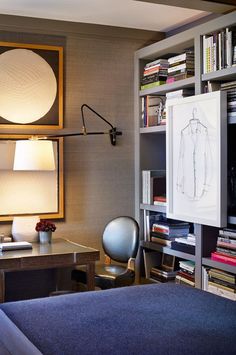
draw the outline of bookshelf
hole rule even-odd
[[[190,254],[171,249],[149,241],[145,240],[145,225],[147,216],[151,213],[156,212],[160,212],[165,213],[166,208],[162,206],[148,205],[142,203],[142,171],[147,170],[166,169],[166,127],[161,125],[157,126],[147,127],[142,127],[142,97],[149,95],[164,95],[169,92],[181,89],[190,88],[195,90],[195,96],[204,93],[204,87],[208,81],[225,83],[224,82],[236,80],[236,66],[233,66],[213,71],[207,73],[203,73],[203,42],[204,36],[212,34],[217,31],[221,31],[227,27],[236,27],[236,11],[233,12],[206,23],[160,41],[139,50],[135,54],[134,92],[135,136],[135,215],[140,225],[141,232],[139,270],[142,270],[143,262],[147,278],[150,274],[150,269],[158,260],[160,253],[170,254],[182,259],[190,260],[195,262],[195,287],[202,288],[202,267],[212,267],[236,274],[236,267],[219,262],[214,261],[210,259],[211,252],[216,248],[217,237],[219,229],[214,227],[197,224],[194,225],[194,232],[196,236],[195,256]],[[144,68],[146,64],[159,58],[169,58],[175,55],[183,53],[188,48],[194,48],[194,76],[181,80],[161,85],[157,87],[140,90],[140,82]],[[235,129],[236,118],[228,120],[228,131]],[[236,226],[236,215],[228,215],[228,224]],[[236,148],[228,146],[228,150]],[[223,188],[227,191],[227,185]]]

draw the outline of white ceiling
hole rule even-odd
[[[0,14],[4,14],[25,16],[49,19],[62,20],[77,22],[97,24],[108,25],[165,32],[198,19],[209,14],[208,12],[159,4],[132,0],[37,0],[0,0]]]

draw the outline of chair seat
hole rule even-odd
[[[117,265],[97,264],[95,270],[95,286],[102,289],[106,289],[131,285],[134,281],[135,277],[135,273],[132,271],[121,265]],[[83,267],[79,267],[72,271],[72,280],[77,282],[86,284],[87,280],[86,279],[86,268],[82,266]]]
[[[98,264],[95,269],[95,275],[99,277],[102,277],[114,280],[117,277],[122,274],[126,272],[127,268],[120,265],[116,265]]]

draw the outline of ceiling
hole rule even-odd
[[[0,14],[15,15],[40,18],[48,19],[63,20],[77,22],[106,25],[166,32],[199,19],[213,13],[223,13],[235,7],[224,4],[216,4],[212,1],[190,0],[118,0],[24,0],[0,0]]]

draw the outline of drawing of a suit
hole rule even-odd
[[[194,118],[189,120],[189,124],[181,130],[181,137],[179,154],[177,178],[177,190],[184,194],[188,199],[198,201],[207,193],[210,185],[211,175],[211,164],[212,164],[208,133],[207,127],[202,124],[199,119]]]

